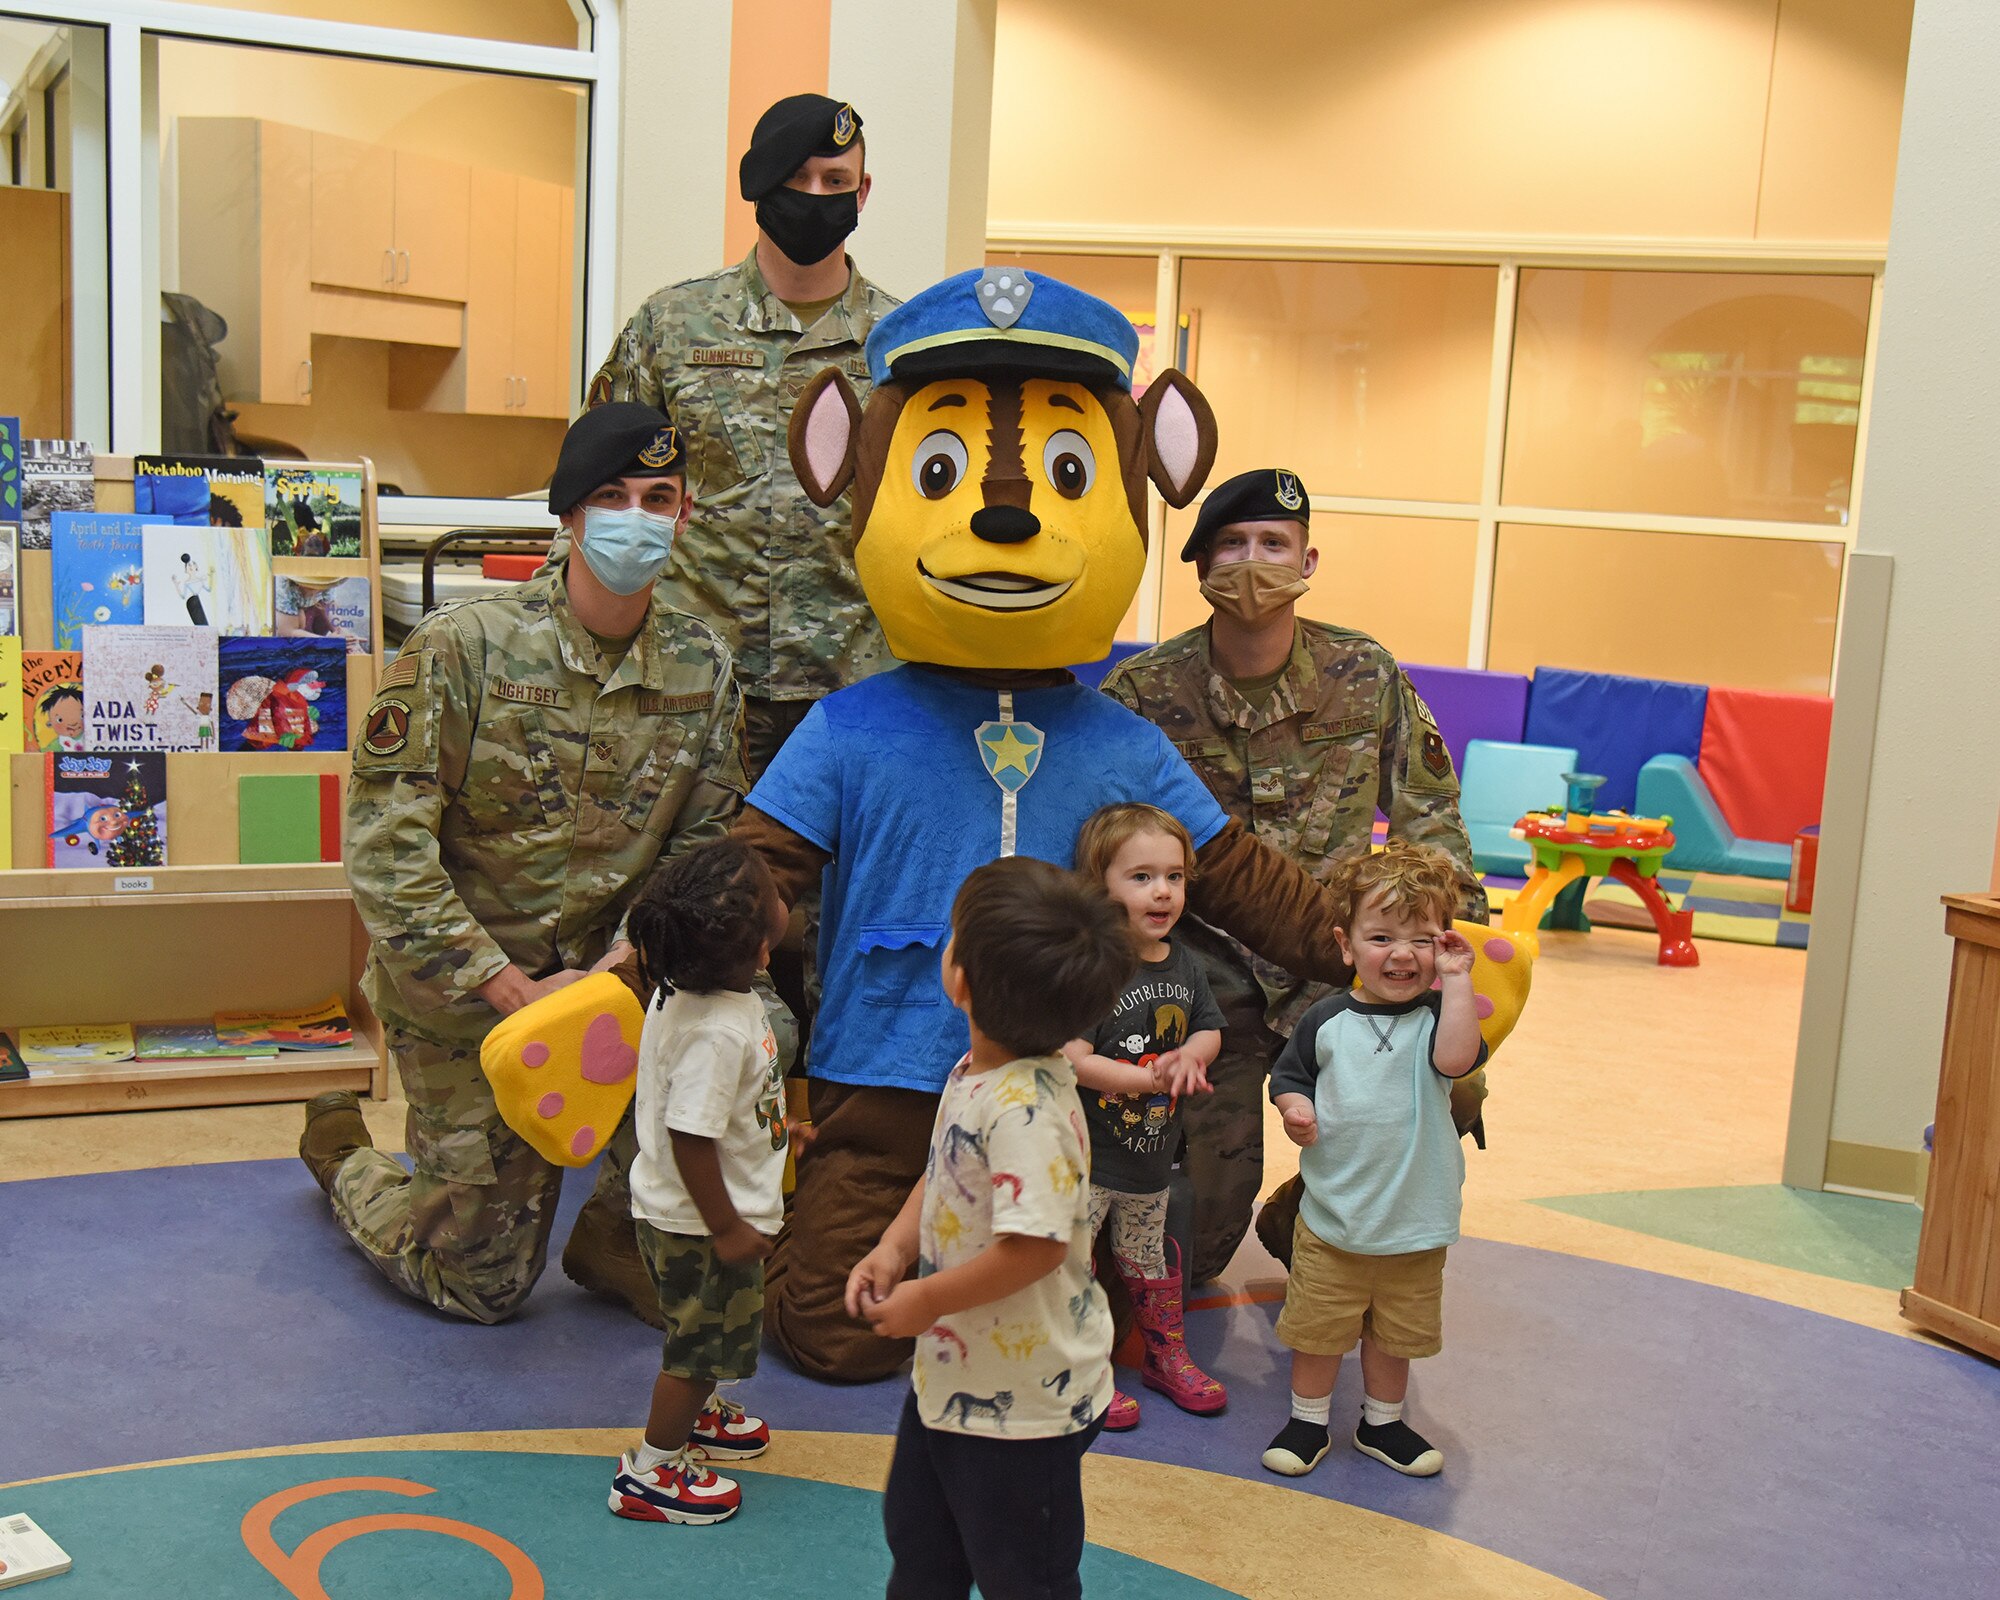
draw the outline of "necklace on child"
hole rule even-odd
[[[1362,1014],[1377,1042],[1375,1054],[1387,1052],[1391,1049],[1391,1042],[1396,1025],[1400,1018],[1400,1013],[1392,1015],[1388,1018],[1386,1026],[1379,1025],[1377,1019],[1366,1011]]]

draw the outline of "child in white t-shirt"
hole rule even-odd
[[[893,1560],[890,1595],[965,1595],[974,1581],[986,1596],[1079,1597],[1084,1520],[1079,1467],[1111,1404],[1111,1322],[1103,1291],[1092,1278],[1088,1143],[1073,1070],[1061,1047],[1109,1012],[1136,963],[1124,915],[1100,890],[1043,861],[1011,856],[970,873],[952,906],[952,938],[942,957],[943,991],[968,1016],[971,1048],[944,1085],[925,1175],[879,1243],[851,1272],[846,1309],[886,1338],[917,1338],[913,1388],[903,1411],[884,1503],[885,1529]]]
[[[702,1464],[718,1456],[742,1459],[761,1454],[770,1440],[765,1423],[715,1394],[716,1385],[754,1373],[762,1334],[763,1264],[782,1219],[782,1184],[788,1138],[781,1071],[771,1025],[752,984],[786,926],[786,910],[760,856],[727,838],[671,860],[659,869],[627,920],[644,984],[655,988],[640,1043],[635,1105],[639,1150],[631,1172],[632,1206],[641,1249],[665,1320],[665,1346],[642,1445],[621,1457],[608,1501],[613,1513],[638,1520],[704,1524],[726,1519],[740,1507],[740,1486]]]

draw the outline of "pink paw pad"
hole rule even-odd
[[[565,1097],[559,1092],[552,1091],[541,1097],[536,1108],[538,1116],[545,1120],[552,1120],[560,1115],[565,1105]]]
[[[1484,995],[1476,995],[1474,1006],[1476,1016],[1481,1020],[1486,1020],[1494,1015],[1495,1005],[1492,999]]]
[[[601,1013],[591,1019],[585,1031],[581,1047],[581,1075],[588,1082],[604,1085],[619,1084],[635,1072],[637,1059],[636,1050],[625,1041],[615,1017],[608,1013]]]
[[[1500,937],[1486,939],[1483,949],[1487,959],[1497,964],[1505,964],[1514,958],[1516,951],[1513,941]]]
[[[550,1059],[550,1048],[545,1042],[533,1041],[521,1047],[520,1058],[523,1065],[530,1068],[539,1068]]]
[[[572,1153],[579,1157],[587,1156],[596,1141],[596,1135],[593,1127],[587,1125],[579,1128],[571,1139],[570,1146]]]

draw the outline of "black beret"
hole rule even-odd
[[[852,146],[862,126],[862,117],[848,105],[819,94],[798,94],[777,101],[759,118],[738,169],[741,198],[754,202],[783,185],[810,156],[839,156]]]
[[[1291,521],[1309,527],[1310,509],[1308,496],[1298,475],[1284,468],[1261,468],[1234,476],[1207,494],[1193,528],[1179,553],[1182,562],[1193,561],[1216,530],[1234,523],[1257,521]]]
[[[685,474],[685,452],[681,434],[664,411],[638,402],[610,402],[586,411],[566,431],[549,489],[549,510],[558,516],[572,509],[600,486],[624,477],[659,477]]]

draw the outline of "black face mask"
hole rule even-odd
[[[822,195],[780,186],[757,201],[755,211],[757,224],[787,258],[802,266],[810,266],[830,256],[854,230],[858,221],[858,190]]]

